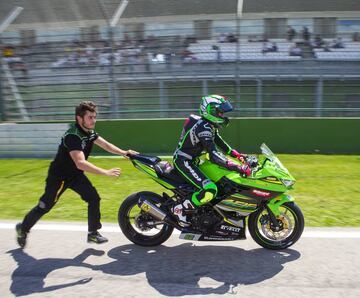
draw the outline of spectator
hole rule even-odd
[[[331,47],[333,48],[340,49],[338,48],[343,48],[345,47],[342,41],[342,38],[341,37],[337,37],[337,38],[333,40]]]
[[[324,42],[322,47],[325,53],[326,52],[330,52],[331,51],[328,43],[326,42]]]
[[[218,42],[221,43],[225,43],[227,39],[226,35],[223,33],[221,33],[218,38]]]
[[[302,32],[302,34],[304,41],[308,42],[310,39],[311,34],[310,33],[309,29],[305,26],[304,25]]]
[[[316,37],[315,37],[313,42],[312,45],[315,48],[322,48],[324,44],[324,42],[320,35],[316,35]]]
[[[289,53],[290,56],[298,56],[302,57],[302,49],[300,48],[298,43],[294,43],[292,47],[290,48]]]
[[[218,45],[214,45],[213,44],[212,49],[216,51],[216,60],[217,62],[221,62],[221,50],[219,46]]]
[[[352,36],[352,40],[355,42],[356,42],[360,41],[360,36],[359,32],[354,32]]]
[[[174,54],[171,48],[170,49],[169,47],[165,49],[164,54],[165,62],[168,69],[170,69],[172,65],[172,59],[174,55]]]
[[[192,62],[196,61],[196,57],[193,52],[192,52],[187,49],[186,48],[183,52],[182,50],[181,56],[182,62]]]
[[[233,43],[237,42],[237,38],[235,37],[233,33],[229,33],[231,34],[228,34],[227,39],[228,42]]]
[[[287,39],[288,41],[292,41],[296,35],[296,32],[294,28],[290,26],[287,26]]]
[[[263,54],[270,52],[277,52],[278,48],[275,42],[263,42],[263,46],[262,51]]]
[[[125,33],[124,35],[123,44],[125,47],[130,46],[134,43],[133,42],[128,33]]]
[[[21,48],[18,48],[16,54],[14,46],[10,45],[6,46],[4,46],[2,53],[3,59],[4,61],[8,63],[8,64],[11,69],[18,70],[22,71],[23,75],[26,76],[28,71],[26,66],[21,56],[18,55]],[[25,47],[21,49],[24,52],[20,54],[26,55],[26,51]]]

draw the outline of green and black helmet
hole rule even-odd
[[[226,117],[224,117],[224,114],[233,110],[231,103],[223,96],[217,95],[210,95],[202,97],[200,108],[200,115],[205,119],[214,124],[218,126],[225,126],[229,123],[229,119]]]

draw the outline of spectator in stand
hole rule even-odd
[[[296,32],[294,28],[290,26],[287,26],[287,39],[288,41],[292,41],[296,35]]]
[[[218,38],[218,42],[221,43],[225,43],[227,39],[226,35],[223,33],[221,33]]]
[[[343,45],[342,38],[340,37],[336,37],[338,38],[334,39],[331,45],[332,48],[340,49],[341,48],[345,48],[344,43]]]
[[[324,42],[320,35],[316,35],[316,37],[315,37],[313,42],[312,45],[315,48],[322,48],[324,44]]]
[[[218,45],[214,45],[213,44],[212,49],[216,51],[216,60],[217,62],[221,62],[222,59],[221,54],[221,50],[219,46]]]
[[[23,52],[20,54],[27,55],[25,47],[22,48],[20,47],[17,48],[17,51],[15,51],[15,47],[11,45],[8,45],[3,47],[2,53],[3,59],[7,64],[8,62],[9,67],[14,70],[18,70],[22,71],[23,75],[26,76],[28,71],[26,66],[21,56],[17,55],[19,54],[19,50]]]
[[[187,49],[186,48],[183,52],[182,50],[181,56],[182,62],[191,62],[196,61],[196,58],[193,52],[192,52]]]
[[[227,37],[227,41],[231,43],[233,43],[237,42],[237,38],[235,37],[233,33],[229,33]]]
[[[294,43],[293,46],[290,47],[289,54],[291,56],[298,56],[302,57],[302,49],[300,48],[298,43]]]
[[[360,36],[359,32],[354,32],[352,36],[352,40],[355,42],[359,42],[360,40]]]
[[[331,52],[330,47],[328,42],[324,42],[322,47],[325,53],[326,52],[330,52],[330,50]]]
[[[128,33],[125,33],[124,35],[123,44],[125,47],[130,46],[132,46],[133,42]]]
[[[278,48],[275,42],[263,42],[263,46],[262,51],[263,54],[270,52],[277,52],[278,50]]]
[[[304,26],[302,32],[302,34],[304,41],[308,42],[310,40],[311,34],[309,30],[306,26]]]

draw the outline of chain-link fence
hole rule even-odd
[[[38,23],[35,29],[24,29],[2,33],[1,96],[2,120],[28,120],[35,121],[72,119],[75,105],[81,100],[92,99],[100,106],[101,118],[144,118],[185,117],[188,113],[197,111],[200,97],[212,93],[225,95],[232,99],[235,109],[232,116],[263,117],[305,117],[360,116],[360,35],[360,19],[351,18],[317,17],[288,18],[286,14],[276,18],[236,18],[234,14],[226,17],[214,14],[196,19],[173,17],[155,17],[156,11],[147,8],[152,14],[146,18],[134,19],[131,14],[141,1],[134,0],[127,16],[114,26],[110,24],[119,1],[96,2],[98,16],[93,16],[93,20],[82,20],[81,25],[68,22],[53,27]]]

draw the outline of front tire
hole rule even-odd
[[[256,243],[265,248],[275,250],[279,250],[287,248],[294,244],[301,236],[304,228],[304,217],[299,207],[293,202],[287,202],[280,206],[281,215],[278,219],[281,228],[278,232],[273,228],[266,209],[260,209],[250,214],[248,221],[249,232]]]
[[[156,246],[161,244],[167,240],[171,235],[174,228],[167,223],[161,222],[139,208],[138,205],[139,199],[145,199],[161,208],[161,204],[165,201],[163,197],[155,193],[143,191],[145,192],[141,192],[135,193],[127,197],[121,205],[118,214],[118,222],[121,229],[125,236],[132,242],[141,246]]]

